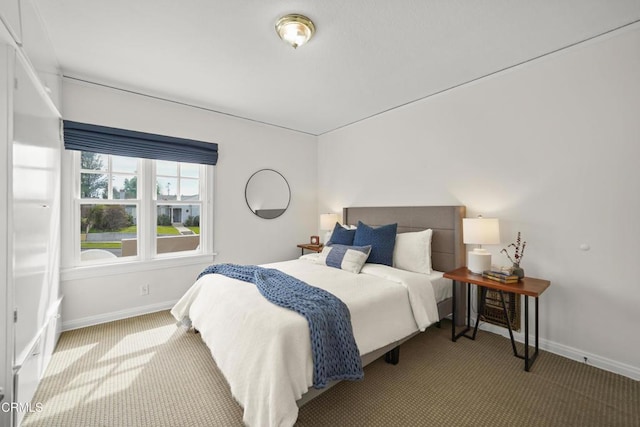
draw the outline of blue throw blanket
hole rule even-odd
[[[257,266],[245,266],[233,264],[218,264],[207,267],[198,277],[208,274],[220,274],[232,278],[255,284],[263,296],[272,303],[299,313],[307,319],[310,331],[314,371],[313,384],[314,388],[324,388],[330,381],[343,379],[356,380],[362,379],[364,375],[359,352],[353,336],[350,313],[346,305],[334,295],[324,290],[312,286],[294,277],[275,269],[269,269]]]

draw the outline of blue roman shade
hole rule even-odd
[[[188,139],[159,135],[64,120],[64,141],[65,149],[133,157],[211,165],[216,165],[218,157],[218,144]]]

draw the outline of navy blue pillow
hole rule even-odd
[[[356,233],[356,230],[350,230],[346,229],[338,223],[336,222],[334,229],[331,236],[329,240],[326,244],[326,246],[337,244],[349,246],[353,246],[354,237]]]
[[[375,228],[369,226],[359,221],[357,227],[353,243],[354,246],[362,246],[371,245],[372,249],[367,261],[369,263],[382,264],[392,266],[393,260],[393,255],[397,230],[397,223],[385,225]]]

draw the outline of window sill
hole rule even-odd
[[[98,264],[65,268],[62,269],[60,275],[61,281],[65,281],[83,279],[88,279],[98,277],[148,271],[152,271],[199,264],[212,264],[217,253],[193,255],[180,257],[162,258],[145,261],[121,262],[110,264]]]

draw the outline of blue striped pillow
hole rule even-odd
[[[317,263],[340,269],[358,274],[367,260],[371,250],[371,246],[351,246],[336,244],[329,246],[325,246],[317,259]]]

